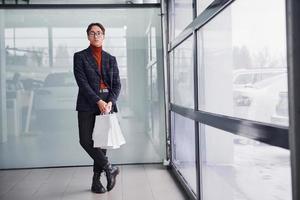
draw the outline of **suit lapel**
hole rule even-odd
[[[99,76],[101,76],[99,71],[98,68],[97,63],[94,57],[93,58],[91,47],[88,47],[85,52],[86,58],[90,65],[96,72]]]
[[[108,86],[112,85],[106,82],[108,81],[109,83],[111,80],[110,68],[109,65],[110,67],[109,62],[109,54],[102,50],[102,73],[104,77],[103,80],[107,86]],[[108,80],[105,80],[105,76],[106,78]]]
[[[102,72],[103,74],[107,74],[108,72],[109,61],[108,54],[104,51],[102,49]]]

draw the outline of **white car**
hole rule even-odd
[[[275,111],[271,118],[271,122],[277,124],[285,126],[288,126],[289,124],[289,120],[288,103],[288,94],[285,90],[285,92],[280,92],[279,95],[279,99],[276,105]]]
[[[256,83],[264,80],[287,72],[287,68],[282,67],[280,68],[260,68],[242,69],[234,70],[233,73],[233,84],[234,88],[240,88],[251,87]]]
[[[288,113],[287,106],[287,95],[282,95],[283,93],[287,94],[287,75],[285,72],[284,74],[273,77],[260,82],[254,85],[254,89],[251,94],[251,103],[248,110],[248,118],[252,120],[269,123],[275,123],[281,125],[288,125],[285,122],[281,123],[274,121],[274,114],[280,110],[281,113],[285,113],[285,117],[287,118],[287,111]],[[284,106],[278,107],[278,102],[281,101]],[[286,99],[281,99],[282,97]]]
[[[239,69],[234,71],[233,74],[233,97],[234,105],[238,107],[241,106],[250,106],[253,98],[254,93],[258,90],[257,89],[261,88],[265,86],[269,83],[268,79],[279,75],[284,74],[287,72],[287,68],[253,68],[251,69]],[[264,83],[264,80],[268,80],[266,81]]]

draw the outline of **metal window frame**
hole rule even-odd
[[[186,181],[183,177],[179,170],[177,168],[172,162],[170,165],[170,168],[172,174],[173,174],[182,187],[184,191],[186,196],[191,200],[196,200],[197,198],[196,194],[193,191]]]
[[[198,122],[194,120],[195,132],[195,151],[196,171],[196,191],[197,199],[201,200],[202,198],[202,194],[201,190],[202,186],[202,177],[201,160],[200,139],[200,133],[199,135],[200,126]],[[197,39],[197,32],[194,31],[192,36],[193,42],[193,61],[194,67],[193,65],[194,77],[194,110],[198,110],[199,109],[198,105],[199,100],[198,87],[198,53],[197,49],[198,44]],[[197,19],[197,0],[193,0],[193,19]]]
[[[300,180],[300,175],[299,171],[300,163],[300,106],[300,92],[297,86],[299,86],[300,82],[300,28],[299,24],[300,12],[300,1],[296,0],[286,0],[286,13],[287,35],[287,51],[288,73],[288,79],[289,119],[290,128],[289,135],[290,151],[292,182],[292,194],[293,200],[299,200],[300,198],[299,188]]]
[[[289,149],[288,138],[288,130],[286,127],[263,123],[250,120],[242,119],[236,117],[232,117],[219,114],[211,113],[203,111],[195,111],[192,109],[179,106],[175,104],[171,104],[171,110],[181,115],[206,125],[226,131],[236,135],[239,135],[247,138],[265,143],[274,146],[280,147],[285,149]]]
[[[173,40],[169,42],[168,47],[168,51],[170,52],[171,51],[183,42],[186,38],[190,37],[193,33],[194,32],[203,26],[211,20],[219,13],[223,10],[235,0],[215,0],[199,15],[197,17],[195,16],[194,20],[175,38]]]
[[[164,104],[165,110],[165,126],[166,136],[165,145],[166,155],[165,160],[167,165],[169,163],[171,159],[170,150],[170,144],[171,146],[170,139],[170,118],[169,103],[167,102],[170,102],[169,89],[170,88],[168,80],[169,80],[168,65],[166,64],[170,62],[168,60],[167,47],[166,49],[169,40],[169,36],[168,34],[169,30],[168,23],[168,5],[167,0],[161,0],[161,20],[162,40],[162,45],[163,65],[163,69],[164,83],[163,87],[164,87],[165,100]]]

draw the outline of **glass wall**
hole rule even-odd
[[[113,163],[136,163],[161,162],[164,156],[165,135],[163,81],[161,49],[161,35],[159,9],[152,8],[142,9],[66,9],[0,10],[1,16],[1,78],[1,91],[7,91],[1,94],[2,105],[0,110],[5,119],[1,120],[1,127],[6,127],[8,131],[2,131],[0,147],[0,168],[16,168],[91,164],[92,161],[79,144],[77,117],[75,107],[78,88],[73,75],[73,54],[88,47],[89,43],[86,34],[87,25],[92,22],[101,22],[106,28],[106,34],[103,49],[116,57],[119,67],[122,89],[118,101],[120,123],[127,143],[119,149],[108,152]],[[156,108],[150,116],[148,115],[149,105],[155,104]],[[150,76],[146,76],[149,65],[148,59],[153,63]],[[147,43],[147,30],[151,30],[151,44]],[[151,90],[151,95],[148,102],[146,94]],[[153,129],[149,129],[150,120],[152,125]],[[151,60],[148,52],[151,48]]]
[[[183,7],[177,0],[168,1],[168,16],[169,30],[168,53],[170,104],[171,140],[170,144],[171,154],[171,168],[175,171],[175,175],[188,192],[190,199],[214,200],[269,199],[292,199],[290,153],[288,145],[288,109],[286,20],[285,1],[259,0],[214,1],[210,0],[196,1],[197,5],[193,7],[188,0]],[[189,14],[184,17],[178,17],[181,13],[180,8]],[[284,145],[278,144],[275,140],[284,141]],[[196,61],[198,70],[193,70]],[[193,12],[198,14],[193,20]],[[186,167],[185,163],[190,163],[190,167]],[[194,97],[199,100],[194,103]],[[194,173],[193,177],[188,175]],[[192,43],[197,40],[197,44]]]

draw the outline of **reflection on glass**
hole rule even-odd
[[[17,27],[15,28],[9,28],[5,29],[5,45],[6,61],[7,65],[12,66],[23,66],[32,67],[48,65],[49,61],[47,55],[49,54],[48,49],[48,34],[47,29],[43,27],[39,28],[21,28]]]
[[[160,47],[161,37],[159,9],[148,9],[92,9],[88,10],[93,19],[86,17],[86,9],[76,10],[76,16],[73,9],[46,10],[42,12],[38,9],[12,10],[4,10],[1,14],[5,27],[1,29],[4,43],[1,57],[5,57],[6,63],[1,60],[1,79],[6,80],[6,98],[1,94],[2,102],[6,102],[6,113],[2,114],[7,117],[7,132],[1,134],[0,168],[40,167],[90,164],[91,160],[82,149],[79,144],[77,118],[75,108],[78,89],[73,73],[73,53],[89,46],[86,33],[87,25],[92,21],[101,19],[106,29],[106,34],[103,49],[115,56],[118,64],[122,88],[118,101],[119,116],[121,127],[126,138],[127,145],[117,150],[109,152],[113,163],[128,163],[161,162],[164,152],[164,113],[163,84],[163,73],[160,59],[150,68],[149,87],[147,87],[147,78],[145,60],[147,60],[146,49],[148,48],[144,41],[147,37],[146,32],[148,25],[153,27],[152,41],[158,45],[152,45],[153,52]],[[147,115],[148,106],[145,98],[147,93],[153,91],[149,98],[152,108],[151,120],[152,127],[151,138],[147,134],[147,130],[149,119]],[[77,25],[65,23],[75,20]],[[20,16],[26,21],[20,25]],[[161,52],[161,48],[156,51]]]
[[[163,83],[161,82],[162,80],[163,69],[159,67],[158,60],[157,52],[159,52],[160,46],[159,48],[160,43],[158,41],[159,32],[156,26],[152,26],[147,29],[148,58],[147,61],[148,61],[147,66],[148,81],[147,88],[148,92],[147,97],[148,119],[148,134],[151,139],[154,146],[159,152],[162,151],[163,146],[165,146],[164,129],[165,122],[163,106],[162,102],[164,101],[164,92],[161,87]]]
[[[172,161],[191,187],[196,194],[196,174],[195,151],[195,136],[194,121],[177,114],[173,113],[172,114],[171,126],[172,128]]]
[[[189,38],[177,47],[173,52],[171,58],[171,72],[170,76],[171,86],[171,102],[181,106],[189,107],[190,108],[194,108],[194,83],[193,52],[192,48],[193,46],[192,38]]]
[[[156,42],[157,35],[156,37],[156,31],[155,27],[151,27],[151,60],[156,60],[157,58],[156,51],[157,49],[156,44],[157,40]]]
[[[291,194],[291,181],[290,156],[288,150],[272,146],[256,141],[239,136],[217,129],[203,125],[200,132],[202,141],[201,150],[202,162],[201,160],[202,176],[202,183],[203,199],[206,200],[218,199],[237,200],[247,199],[252,200],[262,199],[267,200],[275,200],[280,199],[288,200],[292,199]]]
[[[207,24],[198,32],[200,49],[198,57],[199,61],[199,95],[199,108],[203,110],[253,120],[281,125],[288,126],[288,115],[287,96],[287,71],[285,31],[285,2],[268,0],[260,1],[250,1],[246,0],[234,2],[227,8]]]
[[[148,68],[147,78],[148,82],[147,80],[147,104],[148,120],[149,118],[148,124],[147,131],[148,129],[148,134],[151,136],[153,132],[153,121],[152,102],[151,103],[152,96],[152,92],[151,90],[152,86],[152,82],[151,78],[152,74],[151,71],[151,67],[149,70]]]
[[[163,111],[161,105],[161,103],[164,97],[163,93],[164,92],[157,87],[159,87],[159,83],[157,82],[161,81],[160,77],[158,74],[157,64],[156,63],[154,64],[148,68],[148,93],[147,97],[148,119],[148,132],[149,136],[152,140],[153,145],[154,144],[155,148],[159,149],[163,147],[165,145],[164,141],[163,132],[164,130],[162,125],[163,125],[165,120],[164,117]]]
[[[175,1],[170,1],[169,12],[169,27],[170,33],[169,31],[170,40],[174,39],[177,36],[192,22],[193,18],[193,1],[191,0],[173,0]]]
[[[151,87],[152,95],[152,99],[155,103],[156,102],[159,100],[159,96],[158,92],[159,92],[158,88],[157,71],[157,64],[154,64],[152,67],[152,76],[151,80],[152,78],[151,82],[152,88]]]
[[[157,38],[156,28],[154,27],[150,27],[149,30],[147,30],[148,39],[147,37],[148,46],[148,62],[155,61],[157,60],[157,55],[155,54],[157,54],[156,50],[157,52],[157,47],[155,46],[157,46],[156,42],[157,42],[156,38]]]

